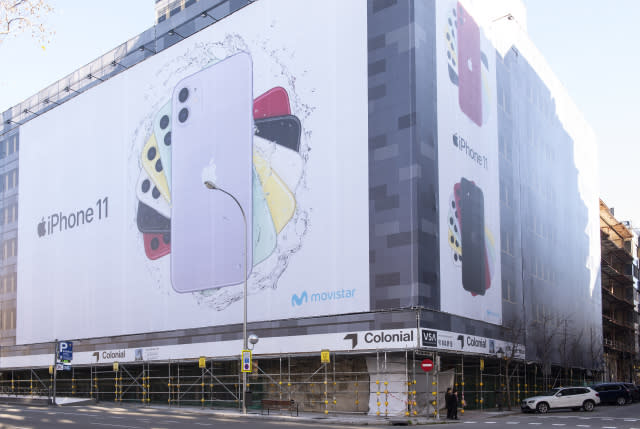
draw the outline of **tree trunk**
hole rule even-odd
[[[506,384],[507,404],[507,408],[510,412],[512,409],[510,386],[510,378],[511,378],[509,370],[510,363],[510,359],[506,359],[505,361],[506,379]]]

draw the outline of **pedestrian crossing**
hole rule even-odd
[[[531,419],[525,417],[517,420],[510,418],[503,420],[470,420],[461,422],[466,426],[471,425],[478,425],[482,426],[489,425],[512,425],[533,427],[545,425],[545,427],[578,428],[601,429],[640,429],[640,418],[617,417],[601,416],[586,417],[570,416],[537,416],[535,420],[543,420],[541,421],[525,421]],[[566,421],[568,420],[576,420],[574,421]],[[553,420],[554,422],[548,421]]]

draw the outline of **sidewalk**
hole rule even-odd
[[[178,408],[159,405],[152,405],[148,408],[183,413],[206,414],[218,417],[233,418],[268,419],[274,421],[290,421],[328,424],[381,426],[386,425],[425,425],[455,423],[495,418],[521,413],[518,407],[511,410],[498,411],[494,409],[484,410],[469,410],[458,414],[459,420],[447,420],[445,415],[441,415],[439,419],[425,416],[398,416],[380,417],[372,415],[331,413],[327,414],[312,412],[300,412],[299,416],[291,415],[287,411],[261,415],[259,410],[249,410],[245,417],[240,410],[224,410],[193,408]]]

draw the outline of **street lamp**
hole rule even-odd
[[[232,194],[221,188],[211,181],[209,180],[203,182],[208,189],[221,191],[233,199],[241,211],[245,228],[245,234],[244,238],[245,248],[244,256],[245,254],[245,269],[243,285],[243,350],[248,350],[247,324],[247,285],[248,269],[247,265],[248,261],[247,252],[248,254],[247,243],[248,229],[246,215],[240,203]],[[247,414],[246,401],[247,372],[243,372],[242,403],[243,414]],[[253,340],[251,344],[255,344]],[[256,337],[256,343],[257,341],[257,335]]]
[[[256,343],[258,343],[259,339],[259,338],[255,333],[254,335],[253,333],[249,335],[248,340],[251,344],[253,347],[252,346],[252,350]]]
[[[503,397],[504,391],[503,393],[502,378],[502,360],[504,356],[504,351],[500,347],[496,354],[499,360],[499,370],[498,387],[496,392],[498,397],[497,399],[498,407],[498,411],[503,411]]]

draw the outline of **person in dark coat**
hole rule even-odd
[[[458,411],[458,393],[455,389],[452,394],[452,405],[451,403],[452,411],[452,419],[458,419],[457,413]]]
[[[452,390],[452,388],[447,388],[447,390],[445,394],[445,404],[447,411],[447,419],[453,419],[453,406],[454,396]]]

